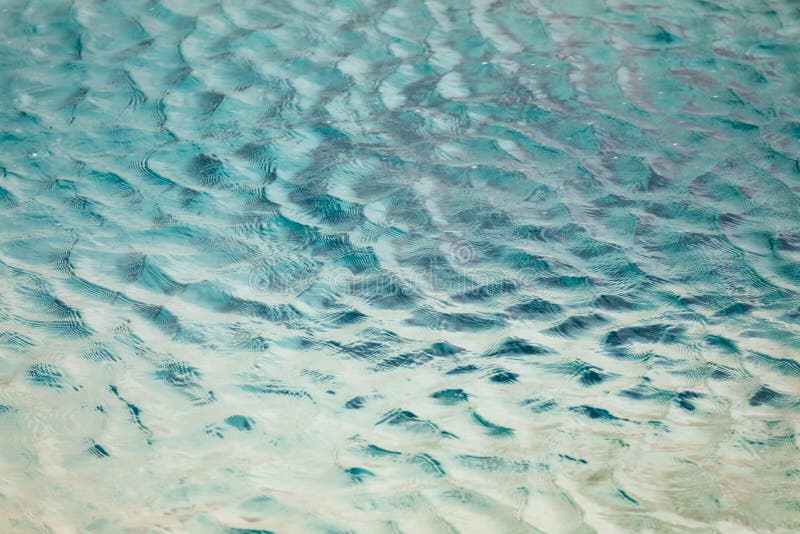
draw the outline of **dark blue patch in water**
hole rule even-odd
[[[495,424],[487,420],[474,411],[472,411],[472,415],[475,421],[487,430],[488,435],[502,437],[513,436],[514,432],[514,429]]]
[[[372,444],[369,444],[366,448],[365,452],[369,455],[379,457],[389,457],[400,456],[403,454],[401,452],[389,450]]]
[[[598,297],[593,301],[595,306],[603,309],[617,311],[624,311],[637,309],[638,307],[637,303],[631,301],[619,296],[605,294]]]
[[[750,397],[748,402],[752,406],[760,406],[765,404],[774,405],[781,405],[783,401],[787,398],[786,395],[777,392],[762,384]]]
[[[344,470],[349,477],[352,482],[357,483],[363,483],[367,479],[376,477],[375,473],[365,468],[357,467],[352,467]]]
[[[474,365],[470,364],[468,365],[460,366],[453,369],[447,372],[446,374],[451,375],[463,374],[467,373],[471,373],[479,370],[480,368]]]
[[[356,396],[349,400],[345,403],[345,407],[349,409],[362,409],[366,401],[365,397],[361,396]]]
[[[493,382],[505,384],[515,383],[518,382],[519,375],[511,371],[500,369],[498,369],[490,375],[489,379]]]
[[[441,477],[445,476],[445,472],[440,462],[430,455],[426,453],[418,454],[412,457],[411,462],[419,466],[427,473],[436,477]]]
[[[585,330],[605,324],[609,321],[602,315],[594,313],[594,314],[572,316],[561,323],[544,331],[545,333],[558,335],[564,337],[573,338]]]
[[[240,415],[234,415],[226,418],[225,423],[241,431],[251,431],[255,426],[255,422],[252,418]]]
[[[564,454],[559,454],[559,457],[567,460],[581,464],[585,464],[584,465],[588,463],[586,460],[572,457],[572,456]]]
[[[110,453],[102,446],[98,444],[95,444],[87,450],[89,454],[97,458],[102,458],[109,457]]]
[[[436,342],[424,351],[425,353],[430,355],[439,357],[446,356],[452,356],[460,353],[465,350],[447,342]]]
[[[617,493],[620,497],[629,502],[633,504],[637,505],[639,504],[637,500],[636,500],[627,493],[624,491],[620,489]]]
[[[28,370],[28,376],[34,383],[56,389],[62,389],[64,386],[63,380],[64,376],[60,369],[51,364],[38,363],[32,365]]]
[[[722,317],[729,317],[747,314],[755,307],[745,303],[738,302],[732,304],[717,312],[715,315]]]
[[[605,344],[611,346],[618,346],[636,342],[643,343],[676,343],[680,342],[684,329],[683,327],[670,326],[665,324],[650,324],[652,325],[637,326],[621,328],[608,333],[604,340]]]
[[[554,351],[544,346],[535,344],[519,338],[508,338],[485,353],[484,357],[492,358],[506,356],[528,356],[549,354]]]
[[[724,337],[716,335],[709,334],[705,336],[705,340],[708,345],[713,347],[718,348],[724,352],[731,354],[738,354],[739,350],[734,342]]]
[[[679,393],[674,397],[673,402],[685,410],[691,412],[695,411],[696,407],[693,400],[702,398],[706,395],[692,391],[684,391]]]
[[[570,407],[570,411],[583,415],[592,419],[598,419],[608,421],[625,421],[627,420],[612,415],[608,410],[587,405]]]
[[[506,311],[511,317],[523,319],[537,319],[542,317],[561,313],[562,309],[560,305],[541,299],[535,298],[525,302],[508,307]]]
[[[171,361],[161,364],[159,369],[156,373],[156,377],[167,382],[170,385],[177,388],[185,388],[198,386],[197,380],[202,376],[199,370],[186,362],[180,361]]]
[[[468,394],[461,389],[447,389],[445,390],[441,390],[431,394],[431,397],[435,399],[441,403],[451,405],[466,402],[468,401]]]

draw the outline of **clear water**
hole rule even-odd
[[[389,532],[790,531],[800,528],[800,162],[800,3],[787,0],[576,1],[526,0],[157,1],[137,2],[1,0],[0,25],[0,532]]]

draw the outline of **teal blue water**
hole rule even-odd
[[[800,530],[800,3],[789,0],[574,0],[368,0],[204,1],[0,0],[0,532],[202,532],[788,532]]]

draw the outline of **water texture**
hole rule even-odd
[[[0,0],[0,532],[231,532],[760,532],[800,530],[800,3],[790,0],[595,0],[371,0],[201,1]]]

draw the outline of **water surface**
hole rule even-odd
[[[0,1],[0,532],[447,532],[788,531],[800,529],[800,362],[800,4],[787,0],[574,1],[528,0],[146,1]]]

